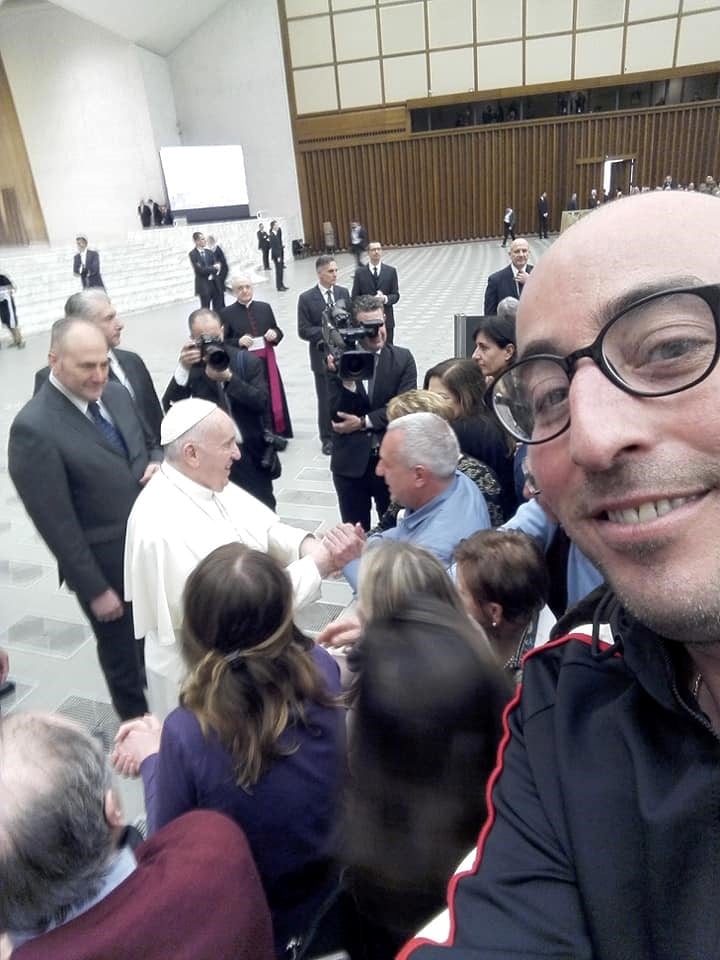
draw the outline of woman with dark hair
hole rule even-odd
[[[515,359],[516,349],[515,315],[518,302],[515,298],[507,297],[499,303],[497,316],[484,317],[473,334],[475,348],[471,359],[477,364],[487,383],[491,382],[508,369]]]
[[[229,815],[243,827],[258,868],[272,914],[277,955],[282,957],[289,939],[303,934],[337,880],[331,861],[339,795],[345,765],[344,712],[333,699],[340,691],[338,667],[331,656],[300,633],[293,623],[292,590],[286,572],[269,556],[236,542],[216,548],[194,569],[185,586],[182,650],[189,671],[180,695],[180,706],[170,713],[162,726],[151,716],[121,725],[113,761],[121,773],[142,773],[150,833],[192,808],[212,809]]]
[[[426,372],[423,387],[439,394],[453,406],[453,418],[450,422],[459,442],[462,453],[474,458],[487,465],[497,476],[501,489],[499,503],[506,518],[512,516],[517,508],[513,464],[513,450],[494,416],[485,404],[484,399],[486,388],[485,378],[477,365],[471,359],[451,358],[437,364]]]
[[[359,670],[354,693],[351,733],[351,784],[348,792],[345,832],[346,881],[355,899],[366,944],[365,956],[377,960],[390,960],[405,940],[444,906],[446,886],[457,864],[474,842],[488,812],[483,798],[502,732],[501,714],[511,694],[511,685],[489,650],[484,635],[452,604],[427,594],[407,596],[403,604],[366,624],[356,653]]]
[[[544,556],[537,542],[525,534],[517,531],[480,531],[460,543],[455,552],[456,584],[468,614],[483,627],[500,661],[506,670],[514,673],[519,669],[522,658],[533,647],[546,641],[555,618],[547,611],[541,616],[548,600],[550,588],[549,575]]]

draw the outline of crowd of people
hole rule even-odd
[[[350,292],[337,284],[337,262],[328,254],[316,259],[317,284],[298,296],[298,336],[308,342],[322,452],[328,455],[342,520],[316,537],[282,522],[273,510],[272,477],[278,449],[293,433],[275,352],[283,338],[269,305],[255,301],[249,277],[232,276],[233,305],[202,303],[188,318],[189,333],[161,402],[140,356],[120,348],[122,325],[102,288],[74,293],[52,331],[48,368],[37,372],[36,391],[11,426],[7,465],[19,495],[90,621],[120,727],[109,762],[119,774],[142,778],[149,836],[144,843],[125,825],[100,745],[69,720],[32,713],[11,715],[0,727],[0,924],[14,958],[318,958],[345,950],[351,960],[472,960],[497,956],[714,958],[718,932],[709,904],[716,861],[713,798],[719,785],[720,677],[717,666],[717,367],[720,350],[720,297],[713,241],[720,238],[714,201],[700,193],[668,189],[606,205],[567,230],[532,268],[526,239],[512,239],[507,267],[488,278],[484,316],[473,333],[474,355],[441,359],[419,377],[414,357],[386,333],[387,311],[400,300],[398,277],[373,239]],[[295,612],[318,597],[323,577],[343,574],[356,593],[354,608],[312,641],[295,626]],[[198,234],[191,258],[196,275],[215,280],[219,261]],[[595,277],[587,282],[585,251],[596,251]]]

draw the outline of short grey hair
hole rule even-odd
[[[399,431],[403,432],[403,445],[402,456],[408,467],[422,465],[438,478],[447,479],[452,476],[457,468],[460,452],[458,441],[454,432],[446,420],[433,413],[427,412],[418,412],[399,417],[388,424],[387,432]]]
[[[254,286],[253,281],[247,273],[232,273],[230,279],[230,285],[233,290],[241,284],[249,284],[251,287]]]
[[[63,923],[69,913],[97,894],[102,887],[114,844],[113,831],[106,819],[104,802],[109,783],[108,769],[101,745],[83,729],[61,718],[39,714],[17,714],[4,719],[0,733],[0,930],[43,932],[49,925]]]
[[[110,303],[110,299],[106,292],[98,288],[88,288],[71,295],[66,302],[64,309],[65,318],[70,319],[78,318],[92,321],[94,319],[96,306],[99,301]]]
[[[509,296],[502,299],[498,304],[496,310],[496,315],[501,318],[515,320],[519,304],[519,300],[515,297]]]

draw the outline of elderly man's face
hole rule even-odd
[[[246,279],[241,279],[233,283],[233,292],[238,302],[245,305],[251,302],[253,295],[253,287],[251,282]]]
[[[509,256],[515,270],[523,270],[527,265],[529,257],[529,247],[527,242],[523,239],[517,239],[511,243],[509,250]]]
[[[105,300],[98,298],[94,306],[91,319],[103,332],[106,338],[109,349],[119,346],[121,339],[121,334],[124,326],[118,317],[115,309],[109,300]]]
[[[669,638],[716,641],[720,635],[720,596],[716,588],[720,573],[720,369],[715,369],[705,381],[682,393],[659,398],[630,396],[611,383],[590,358],[580,361],[569,392],[570,428],[557,438],[532,448],[532,468],[545,500],[583,551],[598,565],[629,608],[646,623]],[[720,282],[717,254],[720,232],[714,197],[665,191],[644,195],[606,208],[576,226],[541,259],[519,305],[518,344],[521,356],[540,351],[563,355],[592,342],[602,326],[617,312],[618,297],[640,298],[651,284],[663,289]],[[584,254],[591,245],[595,267],[588,276]],[[690,241],[699,233],[705,239],[701,246]]]
[[[413,509],[417,505],[418,489],[417,476],[415,467],[408,467],[403,453],[404,447],[404,436],[402,430],[394,430],[385,434],[380,447],[379,459],[376,471],[377,475],[384,478],[393,500],[405,507]]]
[[[222,491],[229,481],[232,464],[240,458],[240,451],[237,444],[235,426],[227,415],[219,410],[211,415],[213,423],[209,425],[202,439],[197,445],[198,469],[192,478],[198,483],[216,492]]]

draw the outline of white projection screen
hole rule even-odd
[[[160,149],[160,157],[170,206],[174,216],[185,216],[189,222],[219,219],[236,219],[249,217],[249,202],[242,146],[238,145],[215,145],[209,146],[164,147]]]

